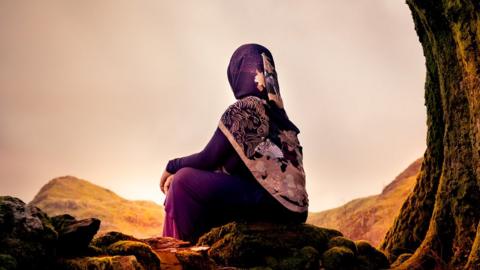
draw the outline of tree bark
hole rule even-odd
[[[391,263],[403,253],[414,253],[409,259],[399,265],[397,269],[480,269],[480,86],[480,0],[407,0],[426,59],[425,103],[427,108],[427,148],[421,170],[415,188],[405,202],[380,247],[385,251]]]

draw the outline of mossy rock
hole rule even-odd
[[[39,208],[26,204],[18,198],[7,196],[0,196],[0,254],[5,254],[15,258],[17,269],[29,269],[33,268],[40,269],[51,269],[51,264],[55,255],[58,235],[51,223],[50,218],[42,211]]]
[[[112,231],[105,234],[94,239],[91,243],[94,246],[102,249],[107,247],[119,241],[136,241],[141,242],[141,241],[132,236],[121,233],[121,232]]]
[[[355,241],[357,247],[358,255],[358,259],[361,265],[360,269],[389,269],[390,265],[388,260],[384,253],[375,248],[368,242],[363,240]]]
[[[84,253],[85,254],[87,254],[84,256],[98,256],[105,255],[105,251],[102,249],[93,245],[89,245]]]
[[[274,269],[284,270],[295,269],[319,269],[319,263],[320,255],[318,251],[314,248],[310,246],[306,246],[299,250],[295,250],[292,256],[285,258],[281,259],[277,264],[266,264]]]
[[[112,244],[104,250],[110,255],[134,255],[139,263],[146,269],[160,269],[160,260],[156,254],[151,248],[150,246],[144,243],[139,242],[135,241],[131,241],[125,240],[127,241],[118,241]]]
[[[52,223],[58,233],[57,253],[61,255],[87,255],[89,252],[89,245],[94,236],[97,232],[100,226],[101,220],[93,218],[78,220],[73,216],[66,214],[51,217]]]
[[[356,259],[354,254],[352,250],[346,247],[340,246],[335,246],[323,253],[322,258],[322,267],[328,270],[349,270],[353,269],[356,263]]]
[[[341,236],[337,236],[330,239],[330,241],[328,243],[328,247],[329,249],[333,247],[345,247],[351,250],[354,254],[355,256],[357,253],[357,248],[355,242],[345,237]]]
[[[276,269],[280,270],[301,269],[319,269],[319,258],[320,256],[317,250],[312,247],[307,246],[299,250],[296,250],[292,252],[291,256],[281,258],[269,256],[265,258],[265,265],[251,268],[250,269],[262,270],[263,269]]]
[[[217,269],[215,262],[205,253],[187,250],[183,250],[175,253],[175,255],[182,266],[182,270],[192,270],[197,269],[208,270],[212,270]]]
[[[71,215],[67,214],[61,214],[63,215],[59,215],[50,217],[51,222],[57,232],[68,226],[73,223],[77,221],[75,217]]]
[[[248,223],[234,222],[215,228],[201,237],[196,245],[210,245],[209,256],[214,259],[216,263],[227,266],[246,267],[270,267],[278,269],[285,269],[282,265],[296,264],[315,265],[314,259],[306,259],[317,257],[326,250],[330,239],[336,236],[341,236],[341,233],[335,230],[322,228],[307,224],[282,224],[260,223]],[[305,258],[300,261],[299,257]]]
[[[89,257],[66,259],[62,259],[58,261],[55,269],[68,270],[83,270],[87,269],[92,270],[145,270],[138,261],[136,257],[132,255],[129,256],[115,256],[93,257]]]
[[[5,254],[0,254],[0,270],[10,270],[17,269],[17,264],[16,260],[12,256]]]

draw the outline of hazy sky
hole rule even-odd
[[[161,203],[164,198],[158,187],[159,177],[169,159],[200,151],[212,135],[222,113],[234,100],[226,75],[229,58],[236,48],[245,43],[260,43],[269,48],[274,56],[281,90],[287,112],[301,130],[299,138],[304,148],[304,162],[311,205],[310,210],[316,211],[337,206],[353,198],[377,193],[425,150],[426,116],[423,97],[425,72],[424,60],[409,11],[403,0],[259,1],[116,1],[60,1],[0,1],[0,194],[15,195],[28,202],[47,181],[57,176],[72,175],[92,181],[130,199],[151,199]]]

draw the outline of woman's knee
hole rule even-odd
[[[189,183],[193,178],[195,173],[195,169],[188,167],[184,167],[179,170],[175,173],[173,181],[170,188],[173,192],[177,192],[180,190],[184,190],[186,186],[187,188],[189,184]]]

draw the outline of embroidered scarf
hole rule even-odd
[[[289,119],[284,109],[279,87],[273,58],[269,50],[259,44],[245,44],[238,48],[231,57],[227,72],[229,82],[237,101],[226,109],[220,120],[219,127],[228,139],[254,177],[269,193],[288,209],[297,212],[303,212],[308,210],[308,197],[305,187],[305,175],[302,163],[302,148],[297,137],[299,130]]]

